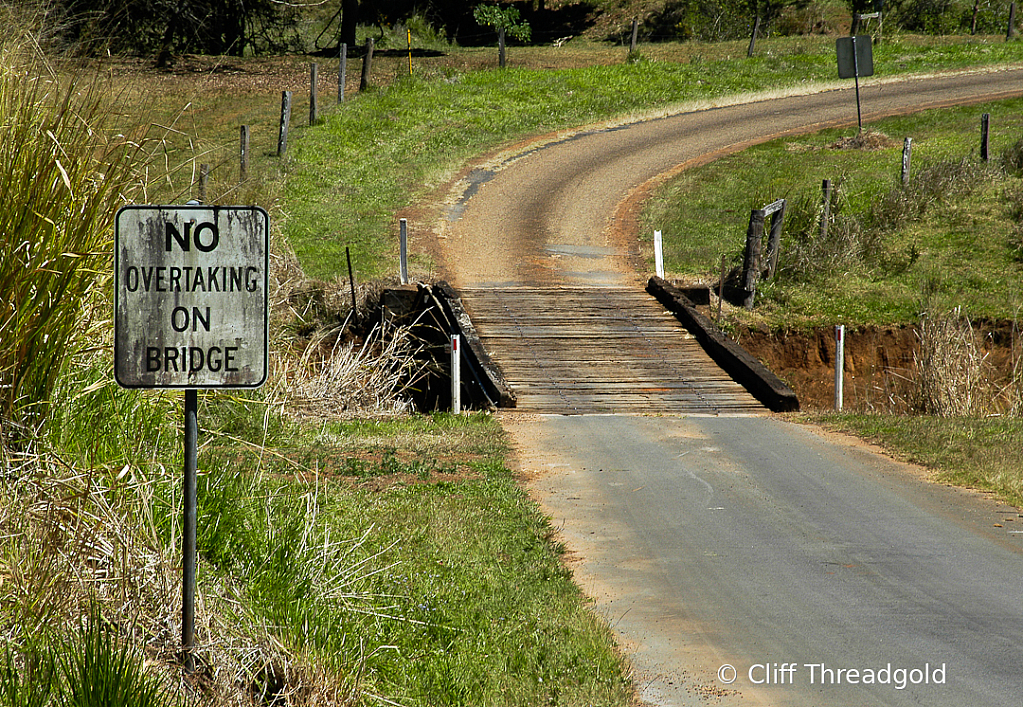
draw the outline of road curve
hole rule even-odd
[[[633,664],[640,698],[650,705],[1018,705],[1023,694],[1023,514],[977,495],[925,482],[920,472],[885,459],[864,448],[767,415],[556,415],[503,413],[518,465],[573,553],[576,577],[612,624]],[[442,273],[459,288],[638,285],[643,279],[633,219],[643,196],[666,175],[771,138],[855,122],[855,105],[850,90],[830,90],[693,111],[627,126],[552,137],[478,166],[454,192],[440,239]],[[1023,69],[868,84],[862,88],[865,119],[953,104],[975,103],[1023,94]]]
[[[452,204],[439,227],[440,272],[457,286],[504,284],[544,285],[561,284],[621,284],[635,279],[639,263],[634,220],[637,206],[653,184],[678,171],[770,139],[856,123],[856,103],[851,88],[798,95],[756,97],[737,104],[725,98],[717,108],[690,111],[638,123],[576,132],[567,137],[548,136],[475,169],[456,185],[449,199]],[[864,121],[936,107],[984,102],[1023,94],[1023,67],[910,80],[866,83],[861,89]]]

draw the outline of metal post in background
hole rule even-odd
[[[452,334],[450,339],[451,357],[451,383],[452,413],[458,415],[461,411],[461,403],[460,398],[461,392],[460,369],[460,336],[457,334]]]
[[[197,449],[198,428],[197,421],[197,389],[186,389],[184,411],[184,470],[183,493],[183,524],[182,547],[183,551],[182,602],[182,646],[185,669],[190,672],[194,669],[194,632],[195,610],[196,558],[196,532],[197,520],[196,497]]]
[[[403,217],[400,221],[399,244],[399,272],[401,285],[408,284],[409,280],[407,259],[408,255],[408,247],[407,220]]]
[[[345,97],[345,87],[347,68],[347,44],[342,43],[340,49],[338,79],[338,102],[339,104],[343,102]]]
[[[862,118],[860,92],[859,81],[859,63],[856,50],[856,37],[854,34],[851,38],[852,42],[852,54],[854,69],[855,88],[857,105],[858,128],[861,133],[862,131]]]
[[[662,234],[660,230],[655,230],[654,235],[655,268],[656,275],[661,278],[664,278],[663,255]]]
[[[240,128],[240,177],[239,181],[243,182],[248,178],[249,162],[250,135],[249,126],[243,124]]]
[[[836,412],[841,412],[843,408],[844,366],[844,325],[838,325],[835,327],[836,345],[834,382],[835,387],[834,396],[834,407]]]

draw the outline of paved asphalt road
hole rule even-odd
[[[572,550],[577,578],[612,623],[634,664],[641,697],[651,705],[942,705],[955,706],[1023,705],[1023,516],[975,494],[944,488],[863,448],[771,416],[524,415],[512,412],[501,415],[532,488]],[[441,240],[444,275],[460,286],[638,283],[634,223],[635,206],[662,175],[776,136],[856,121],[850,91],[829,91],[682,114],[629,126],[557,138],[484,164],[457,190]],[[865,119],[941,105],[1023,94],[1023,70],[864,86]]]

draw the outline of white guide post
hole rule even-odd
[[[836,344],[835,367],[834,379],[835,381],[834,406],[836,412],[841,412],[843,408],[844,358],[844,325],[838,325],[835,328]]]
[[[655,230],[654,233],[655,269],[656,275],[661,278],[664,278],[663,256],[662,235],[661,230]]]
[[[460,372],[460,336],[452,333],[450,346],[451,352],[451,387],[452,409],[453,414],[460,414],[461,408],[460,395],[461,391]]]

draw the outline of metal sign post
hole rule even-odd
[[[114,322],[115,380],[125,388],[180,388],[185,390],[184,437],[182,620],[182,648],[186,669],[193,669],[196,561],[196,486],[198,434],[197,407],[198,388],[259,388],[268,376],[268,308],[269,216],[258,207],[185,206],[127,206],[118,211],[115,223],[115,273]]]
[[[836,49],[839,78],[855,78],[858,124],[860,131],[862,131],[862,122],[859,78],[873,75],[872,42],[869,35],[862,35],[858,36],[842,37],[836,40]]]

